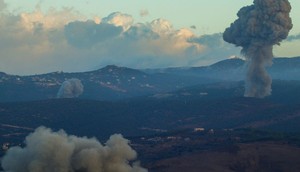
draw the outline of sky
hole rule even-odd
[[[234,57],[240,55],[240,49],[222,41],[222,32],[237,18],[236,14],[241,7],[252,4],[254,0],[198,0],[176,1],[166,0],[162,1],[138,0],[115,1],[101,0],[28,0],[24,1],[14,0],[0,0],[0,71],[11,74],[28,75],[58,71],[71,72],[77,72],[94,70],[112,64],[134,68],[155,68],[185,66],[199,66],[212,64],[218,61]],[[281,46],[274,46],[274,55],[278,57],[291,57],[300,56],[300,37],[300,20],[297,19],[300,14],[300,0],[290,0],[292,7],[291,16],[293,20],[293,28],[290,32],[291,39],[282,42]]]

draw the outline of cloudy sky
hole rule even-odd
[[[94,70],[110,64],[138,68],[154,68],[180,66],[197,66],[206,65],[235,56],[239,56],[240,49],[224,42],[221,33],[237,18],[236,13],[241,7],[252,4],[253,0],[198,0],[176,1],[166,0],[162,1],[138,0],[115,1],[99,0],[30,0],[23,1],[16,0],[0,0],[0,71],[12,74],[29,75],[57,71],[73,72]],[[300,19],[300,0],[290,0],[293,9],[291,13],[294,26],[291,32],[288,41],[284,41],[281,45],[274,48],[275,56],[293,57],[300,56]]]

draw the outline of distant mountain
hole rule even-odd
[[[149,74],[138,70],[111,65],[95,71],[76,73],[71,73],[55,72],[47,74],[27,76],[22,76],[8,75],[4,73],[0,73],[0,101],[4,102],[11,101],[29,101],[55,98],[58,91],[63,82],[68,79],[75,78],[80,79],[84,87],[84,91],[80,98],[98,100],[118,100],[127,98],[147,95],[162,92],[171,91],[188,86],[214,82],[213,79],[202,78],[199,76],[180,76],[172,74],[160,74],[162,73]]]
[[[276,79],[287,80],[300,80],[300,57],[297,57],[293,58],[275,58],[275,60],[273,60],[273,64],[272,67],[269,68],[269,72],[271,73],[272,78]]]
[[[300,57],[295,57],[293,58],[276,58],[273,60],[273,64],[272,68],[277,69],[299,69],[300,67]]]
[[[154,69],[138,70],[110,65],[98,70],[88,72],[74,73],[55,72],[41,75],[23,76],[9,75],[4,73],[0,73],[0,102],[15,101],[29,101],[55,98],[58,91],[63,82],[68,79],[75,78],[80,79],[84,87],[84,92],[79,98],[97,100],[118,100],[154,94],[164,93],[202,84],[216,83],[222,81],[239,81],[244,80],[246,73],[246,66],[244,60],[236,58],[221,61],[209,66],[197,67]],[[268,69],[273,79],[286,80],[300,80],[300,57],[296,58],[275,58],[273,66]]]
[[[273,61],[273,65],[270,67],[266,66],[267,70],[273,79],[288,80],[300,80],[300,57],[295,57],[293,58],[274,58]],[[212,65],[207,68],[208,71],[212,71],[218,74],[220,79],[223,74],[223,78],[231,79],[232,80],[243,80],[245,75],[246,75],[246,71],[247,67],[245,61],[237,58],[235,59],[230,59],[222,61],[219,62]]]
[[[229,81],[237,81],[244,80],[246,73],[247,67],[245,61],[239,58],[234,58],[232,59],[227,59],[208,66],[197,67],[185,68],[178,68],[154,69],[144,70],[153,73],[167,73],[183,75],[188,76],[199,76],[207,78],[213,78],[218,80]],[[271,67],[267,67],[267,69],[273,79],[288,80],[300,80],[300,57],[296,57],[292,58],[273,58],[273,64]]]

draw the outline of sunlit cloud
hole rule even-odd
[[[176,66],[188,66],[209,64],[236,54],[239,50],[228,46],[221,40],[219,36],[211,36],[211,40],[207,39],[203,36],[196,35],[190,28],[184,28],[178,29],[174,28],[171,22],[165,19],[156,19],[150,22],[140,23],[135,23],[134,19],[131,15],[118,12],[111,13],[106,17],[101,18],[96,16],[92,19],[87,18],[79,13],[71,9],[65,8],[59,10],[55,9],[51,9],[46,12],[41,11],[37,6],[36,11],[17,14],[13,14],[6,11],[2,12],[0,16],[0,52],[6,52],[1,54],[0,71],[15,74],[32,74],[59,71],[67,71],[67,72],[92,70],[111,64],[136,68],[152,68]],[[215,38],[218,42],[213,42]]]
[[[112,13],[106,17],[102,19],[103,24],[104,23],[113,24],[116,26],[120,26],[123,27],[124,31],[128,30],[132,25],[134,21],[134,20],[131,15],[125,14],[119,12],[116,12]]]

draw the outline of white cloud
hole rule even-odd
[[[36,11],[29,13],[21,13],[20,15],[21,19],[20,21],[22,26],[29,31],[32,31],[36,29],[41,27],[48,30],[62,28],[68,23],[75,20],[83,20],[84,18],[79,14],[68,8],[61,9],[63,10],[58,11],[54,9],[50,9],[47,13],[43,13],[40,9],[36,9]]]
[[[164,19],[157,19],[153,21],[152,21],[150,25],[151,25],[151,29],[155,32],[162,36],[166,35],[173,31],[173,28],[172,24],[168,21]]]
[[[113,13],[112,13],[108,16],[104,18],[103,18],[102,22],[104,23],[113,24],[116,26],[122,26],[124,30],[125,31],[129,29],[132,25],[134,21],[134,20],[131,15],[125,14],[119,12],[115,12]]]
[[[0,66],[0,70],[5,72],[12,73],[23,74],[47,72],[54,69],[57,61],[53,59],[57,59],[56,54],[61,50],[66,51],[65,47],[67,46],[66,42],[64,38],[63,29],[65,24],[76,19],[77,20],[81,19],[78,14],[71,10],[65,9],[59,11],[53,10],[49,10],[46,14],[37,9],[36,11],[29,13],[22,13],[18,15],[14,15],[10,13],[2,13],[0,16],[0,51],[5,53],[0,54],[1,61]]]
[[[120,65],[129,67],[138,68],[164,67],[175,66],[202,65],[204,59],[206,64],[215,62],[220,59],[228,57],[236,54],[231,54],[233,48],[228,49],[227,45],[211,43],[215,39],[219,40],[221,37],[211,37],[211,40],[206,40],[196,35],[189,29],[185,28],[179,29],[175,29],[169,21],[162,19],[157,19],[149,23],[134,23],[132,16],[118,12],[113,13],[103,18],[96,17],[92,20],[86,20],[85,17],[70,9],[62,9],[60,10],[52,9],[45,13],[37,8],[34,12],[15,15],[8,13],[0,13],[0,51],[6,53],[1,53],[0,71],[16,74],[29,74],[42,73],[56,71],[83,71],[92,70],[110,64]]]

